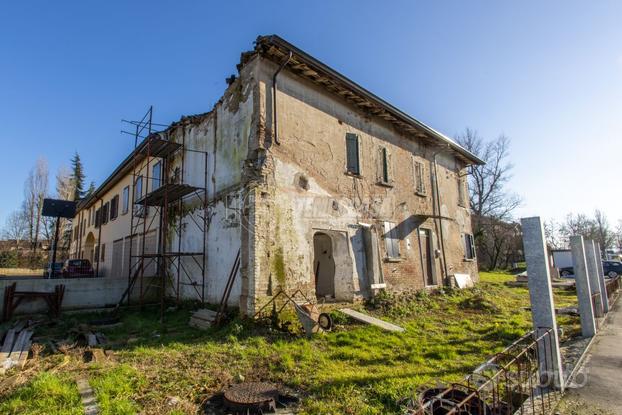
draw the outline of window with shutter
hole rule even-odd
[[[101,221],[102,224],[104,224],[108,223],[109,217],[109,202],[107,202],[103,205],[101,215],[102,216]]]
[[[383,224],[384,230],[385,246],[387,254],[387,258],[400,258],[400,254],[399,237],[397,228],[395,223],[391,222],[384,222]]]
[[[127,186],[123,188],[122,197],[122,214],[124,214],[128,213],[129,207],[129,186]]]
[[[392,181],[391,168],[391,156],[386,147],[379,148],[378,159],[378,182],[384,184],[388,184]]]
[[[347,172],[357,175],[361,174],[360,173],[359,156],[359,139],[357,135],[350,133],[346,133],[346,164]]]
[[[465,254],[465,259],[474,259],[475,257],[475,248],[474,239],[473,235],[469,234],[464,234]]]
[[[159,161],[153,165],[152,170],[152,191],[153,191],[159,188],[161,184],[161,162]]]
[[[120,196],[116,195],[111,199],[110,206],[110,220],[115,220],[118,216],[118,211],[119,197]]]
[[[143,176],[138,176],[135,181],[134,190],[134,201],[136,201],[141,198],[142,194],[142,188]]]
[[[417,194],[424,195],[426,194],[426,190],[424,178],[424,168],[423,163],[418,161],[414,160],[414,171],[415,191]]]

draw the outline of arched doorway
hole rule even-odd
[[[330,236],[322,232],[316,232],[313,237],[314,249],[314,262],[315,284],[316,294],[317,298],[335,298],[335,261],[333,255],[333,244]]]
[[[92,232],[89,232],[89,233],[86,238],[85,242],[84,253],[84,258],[82,259],[87,259],[93,264],[94,257],[95,243],[95,238]]]

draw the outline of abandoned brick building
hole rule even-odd
[[[404,113],[277,36],[258,37],[254,50],[242,54],[237,76],[228,79],[228,89],[210,112],[186,117],[145,138],[94,194],[80,202],[74,223],[73,256],[91,258],[102,276],[132,278],[138,268],[145,278],[161,276],[161,283],[141,283],[140,291],[156,287],[166,295],[215,303],[220,300],[233,265],[239,254],[239,271],[228,303],[249,315],[281,288],[289,292],[300,289],[309,296],[346,301],[372,296],[379,289],[398,291],[421,289],[447,283],[458,273],[478,280],[466,184],[467,166],[483,162],[450,139]]]

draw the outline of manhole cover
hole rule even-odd
[[[233,386],[224,393],[224,404],[226,408],[236,411],[252,411],[259,413],[266,411],[276,411],[276,401],[279,396],[279,392],[277,388],[274,384],[262,382],[246,382]]]

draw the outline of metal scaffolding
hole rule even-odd
[[[181,143],[170,140],[167,134],[152,131],[152,106],[143,117],[140,121],[126,121],[135,127],[135,148],[133,154],[130,231],[129,246],[129,254],[126,259],[128,267],[128,288],[121,299],[120,304],[126,299],[129,306],[132,290],[138,286],[139,305],[143,306],[146,293],[153,288],[159,291],[161,318],[163,314],[167,292],[169,288],[178,304],[182,286],[192,286],[196,294],[196,299],[205,302],[206,238],[210,218],[207,195],[207,152],[185,147],[185,133]],[[184,172],[187,153],[202,154],[204,161],[203,187],[187,184]],[[183,246],[184,236],[190,226],[202,234],[201,251],[185,251]],[[202,213],[195,216],[188,207],[189,201],[200,202],[198,206]],[[187,257],[200,273],[200,277],[183,262]],[[177,237],[177,248],[173,250],[173,236]],[[160,167],[154,176],[154,167],[159,163]],[[190,218],[185,224],[183,218]],[[175,159],[178,166],[172,165]]]

